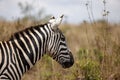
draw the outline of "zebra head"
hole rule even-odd
[[[63,15],[61,16],[60,17],[56,19],[53,17],[49,20],[50,27],[52,32],[51,31],[51,36],[49,41],[48,50],[49,53],[51,57],[55,60],[60,64],[61,64],[63,68],[68,68],[72,66],[74,62],[73,56],[66,43],[66,41],[65,37],[61,31],[58,27],[60,24],[63,18]]]

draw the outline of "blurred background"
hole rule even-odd
[[[0,40],[3,41],[8,40],[12,34],[19,31],[31,26],[34,26],[40,24],[46,23],[50,18],[52,16],[53,16],[57,17],[64,13],[64,19],[60,28],[66,37],[68,45],[73,53],[75,59],[75,63],[72,67],[68,69],[64,69],[57,63],[48,56],[46,55],[29,71],[23,76],[22,80],[120,80],[120,4],[120,0],[57,0],[5,0],[0,0]]]

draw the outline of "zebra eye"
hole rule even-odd
[[[63,41],[65,41],[65,37],[62,36],[61,39]]]

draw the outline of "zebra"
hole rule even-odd
[[[66,41],[65,37],[62,32],[59,28],[58,26],[61,24],[63,17],[63,15],[62,15],[56,19],[55,17],[52,17],[47,23],[35,26],[30,27],[16,33],[14,33],[8,41],[4,41],[0,42],[0,80],[21,80],[22,77],[24,73],[34,66],[34,65],[37,61],[41,59],[44,54],[48,54],[52,58],[58,62],[63,68],[67,68],[71,67],[74,63],[74,59],[72,53],[68,47]]]

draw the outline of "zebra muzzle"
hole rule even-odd
[[[70,60],[63,63],[62,62],[62,67],[65,68],[67,68],[71,67],[74,63],[74,59],[71,53],[70,55]]]

